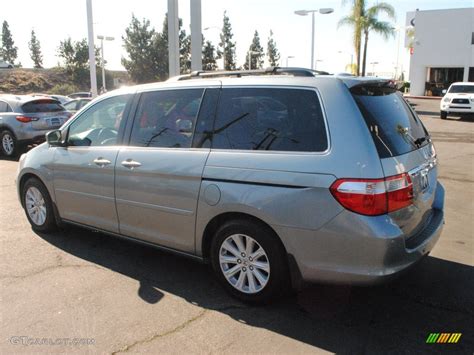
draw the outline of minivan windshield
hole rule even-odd
[[[452,85],[449,90],[448,92],[451,93],[474,93],[474,85]]]
[[[378,151],[380,158],[402,155],[417,149],[427,144],[429,139],[427,132],[420,120],[404,99],[400,92],[386,83],[381,82],[358,85],[351,88],[351,92],[362,114],[371,133]]]

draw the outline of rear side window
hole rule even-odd
[[[422,146],[428,143],[427,138],[427,133],[421,121],[411,109],[400,93],[393,88],[374,85],[374,86],[363,85],[351,88],[352,94],[361,112],[372,135],[379,154],[380,158],[402,155],[417,149]]]
[[[222,90],[216,120],[213,131],[213,148],[223,149],[286,151],[315,152],[325,151],[328,147],[328,140],[321,106],[315,90],[303,89],[271,88],[228,88]]]
[[[7,103],[6,103],[2,101],[0,101],[0,113],[3,112],[8,112],[7,107],[8,109],[8,107]]]
[[[22,109],[24,113],[39,113],[56,112],[65,111],[65,110],[58,101],[52,100],[36,100],[23,104]]]
[[[135,118],[130,141],[130,146],[153,147],[182,148],[191,148],[192,138],[204,91],[203,89],[180,89],[178,90],[163,90],[152,92],[143,93],[141,97],[139,106]]]

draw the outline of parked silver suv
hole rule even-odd
[[[231,294],[245,301],[263,302],[305,281],[317,282],[372,283],[399,273],[429,253],[440,236],[443,224],[444,188],[437,180],[437,159],[432,142],[420,119],[388,81],[323,75],[280,69],[276,70],[238,73],[197,73],[162,83],[139,86],[107,94],[93,102],[59,130],[50,132],[47,137],[48,143],[37,147],[21,157],[17,184],[20,199],[33,230],[49,233],[60,222],[67,222],[143,242],[211,263],[218,279]]]
[[[25,95],[0,95],[0,150],[3,155],[10,157],[17,155],[26,145],[34,143],[44,142],[46,133],[52,129],[61,127],[72,115],[56,100],[51,98]]]

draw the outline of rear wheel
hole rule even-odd
[[[34,231],[46,233],[55,231],[57,227],[53,209],[53,205],[49,194],[45,186],[36,178],[30,178],[24,183],[22,191],[22,201],[29,222]]]
[[[443,119],[447,119],[447,112],[445,111],[441,111],[440,114],[440,118]]]
[[[5,130],[0,133],[0,140],[1,144],[0,148],[3,155],[8,157],[12,157],[16,156],[18,150],[17,143],[16,139],[12,132],[8,130]]]
[[[285,251],[279,240],[269,228],[261,224],[248,220],[243,219],[228,222],[219,228],[212,242],[211,253],[212,265],[219,281],[231,295],[245,302],[258,303],[263,303],[282,295],[289,293],[290,289],[289,274]]]

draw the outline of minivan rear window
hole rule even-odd
[[[276,88],[223,88],[220,99],[214,129],[212,148],[223,149],[284,151],[321,152],[328,149],[328,139],[321,105],[316,91],[308,89]]]
[[[402,155],[417,149],[422,146],[428,144],[428,134],[420,120],[408,105],[401,94],[395,88],[382,84],[368,84],[364,85],[359,85],[351,88],[351,92],[362,114],[371,133],[378,151],[380,158]]]
[[[46,100],[42,99],[44,100],[37,100],[28,102],[21,106],[24,113],[41,113],[56,112],[65,111],[64,107],[57,101],[53,100]]]

